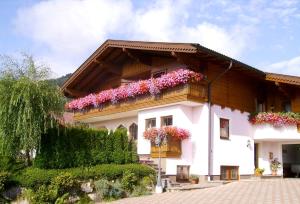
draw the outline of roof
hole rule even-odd
[[[208,60],[217,61],[224,64],[229,64],[229,60],[233,62],[233,69],[240,70],[246,72],[250,75],[256,77],[265,78],[266,74],[262,71],[241,62],[200,45],[195,43],[182,43],[160,42],[134,41],[116,40],[106,40],[79,68],[75,71],[67,81],[63,84],[62,89],[65,94],[69,90],[75,92],[82,89],[82,87],[86,86],[86,82],[82,82],[85,78],[87,82],[90,80],[89,75],[98,76],[103,70],[98,69],[98,70],[93,69],[95,66],[103,61],[111,61],[117,63],[121,63],[130,53],[137,54],[141,53],[146,54],[166,55],[171,56],[171,53],[178,53],[180,54],[185,53],[189,55],[193,55],[193,57],[202,59],[203,60]],[[129,50],[129,54],[123,53]],[[89,86],[93,86],[90,83]]]
[[[75,80],[75,78],[85,70],[87,66],[93,62],[93,60],[94,60],[100,56],[109,48],[123,48],[139,50],[158,51],[167,51],[172,52],[172,51],[188,53],[197,53],[197,47],[195,44],[187,43],[176,43],[154,42],[149,42],[135,41],[113,40],[106,40],[85,62],[80,66],[62,86],[62,90],[65,90],[70,83]]]
[[[287,84],[296,85],[300,86],[300,77],[287,75],[272,73],[266,73],[266,79],[267,81],[271,81],[283,83]]]

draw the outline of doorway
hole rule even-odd
[[[283,145],[282,146],[282,163],[283,173],[283,177],[288,178],[299,178],[300,176],[300,144],[285,144]]]
[[[258,164],[258,149],[259,145],[260,144],[256,143],[254,145],[254,161],[255,169],[259,167]]]

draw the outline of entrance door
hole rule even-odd
[[[282,145],[282,161],[283,175],[284,177],[297,178],[295,177],[299,178],[300,176],[300,144],[286,144]]]
[[[258,162],[258,149],[259,145],[260,144],[256,143],[254,145],[254,162],[255,168],[258,168],[259,167]]]

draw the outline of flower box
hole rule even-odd
[[[153,96],[158,96],[164,91],[168,89],[195,82],[195,83],[199,82],[203,79],[203,75],[190,70],[184,69],[178,69],[178,70],[165,74],[160,77],[156,78],[151,78],[147,80],[142,80],[130,83],[131,84],[124,85],[114,89],[105,90],[95,94],[94,93],[84,97],[73,100],[65,105],[66,109],[74,111],[83,111],[87,110],[91,108],[100,108],[104,105],[108,103],[117,104],[121,102],[150,94]]]
[[[181,140],[178,139],[171,136],[167,136],[167,142],[160,147],[160,157],[163,158],[180,158],[181,156]],[[158,147],[153,143],[155,142],[151,142],[151,157],[154,158],[158,158],[159,156],[159,147]]]
[[[300,114],[298,113],[289,112],[287,113],[281,113],[265,112],[261,112],[261,113],[250,115],[249,120],[253,125],[269,124],[273,126],[275,128],[280,128],[288,126],[297,126],[299,132],[299,128],[298,124],[300,123]]]
[[[157,128],[151,128],[147,129],[144,133],[144,138],[151,141],[151,157],[154,158],[158,158],[159,156],[163,158],[179,158],[181,155],[181,141],[188,138],[190,135],[189,131],[188,131],[184,129],[172,126],[163,126],[165,127]],[[158,147],[155,142],[158,138],[160,142],[160,147]]]

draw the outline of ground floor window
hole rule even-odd
[[[239,174],[238,172],[239,168],[238,166],[221,166],[220,169],[221,173],[220,178],[222,180],[238,180]]]
[[[177,165],[177,170],[176,181],[182,182],[183,181],[188,181],[189,177],[189,170],[190,166],[188,165]]]
[[[138,132],[138,128],[137,124],[134,123],[130,125],[129,128],[129,132],[130,136],[133,140],[137,140]]]

